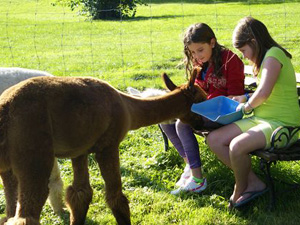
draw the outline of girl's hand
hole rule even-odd
[[[243,106],[245,105],[245,103],[241,103],[237,106],[236,111],[241,111]]]
[[[239,103],[243,103],[246,102],[247,99],[245,95],[240,95],[238,96],[231,96],[232,99],[239,102]]]

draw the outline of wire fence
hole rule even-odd
[[[121,18],[117,20],[103,21],[99,20],[93,21],[78,15],[75,11],[71,11],[68,7],[51,5],[56,0],[0,0],[0,67],[23,67],[44,70],[54,74],[67,76],[90,75],[110,80],[120,76],[125,77],[129,74],[138,80],[147,74],[148,78],[153,74],[158,74],[157,71],[166,70],[174,71],[182,57],[182,34],[191,23],[202,22],[208,23],[214,30],[219,42],[232,49],[231,44],[231,35],[234,27],[240,18],[250,15],[261,20],[266,24],[274,38],[292,53],[296,70],[300,71],[300,50],[298,46],[300,39],[300,7],[296,1],[286,1],[282,0],[272,1],[199,1],[183,1],[179,0],[145,1],[148,5],[138,6],[136,18],[125,20]]]

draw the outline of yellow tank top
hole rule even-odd
[[[269,57],[276,58],[282,65],[282,67],[277,81],[273,89],[271,94],[267,100],[261,105],[254,110],[254,115],[264,119],[277,121],[283,123],[283,125],[300,125],[300,110],[298,102],[297,86],[296,81],[294,69],[291,62],[290,58],[286,56],[284,52],[280,48],[276,47],[273,47],[267,51],[267,52],[262,63],[262,67],[265,59]],[[259,84],[261,76],[261,69],[258,75],[258,84]]]

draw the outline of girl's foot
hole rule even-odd
[[[184,186],[182,186],[177,189],[173,191],[171,191],[171,194],[176,195],[182,192],[192,192],[199,193],[205,190],[207,186],[207,181],[204,177],[201,183],[197,183],[194,179],[192,175],[186,182]]]
[[[180,187],[184,186],[186,182],[191,176],[191,170],[189,164],[186,164],[184,171],[181,176],[179,180],[175,185],[175,186]]]
[[[229,204],[228,207],[229,209],[241,207],[242,206],[253,200],[267,192],[269,190],[265,183],[261,181],[259,182],[247,187],[247,188],[244,192],[237,196],[235,196],[235,190],[229,200]]]
[[[252,200],[252,199],[257,197],[262,194],[266,192],[268,189],[265,183],[262,182],[261,184],[254,187],[247,187],[247,188],[240,196],[236,201],[236,202],[234,203],[238,205],[243,203],[241,202],[249,201],[248,199]]]

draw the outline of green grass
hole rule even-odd
[[[300,32],[300,5],[295,1],[253,1],[218,3],[214,1],[191,1],[171,0],[162,1],[154,0],[146,6],[139,6],[135,19],[120,21],[88,21],[66,8],[51,6],[51,0],[2,0],[0,4],[0,67],[17,66],[45,70],[59,76],[94,76],[108,81],[118,89],[123,90],[130,86],[142,89],[149,87],[163,87],[160,74],[166,70],[178,84],[184,82],[184,72],[181,66],[177,67],[182,57],[182,34],[185,28],[194,22],[206,22],[213,28],[220,42],[235,51],[231,46],[231,33],[238,20],[247,15],[251,15],[263,21],[268,27],[274,38],[292,53],[295,70],[300,73],[300,50],[299,46]],[[222,165],[208,149],[202,138],[198,137],[205,176],[209,182],[208,189],[202,194],[186,194],[176,197],[169,194],[184,168],[183,161],[172,146],[168,152],[163,151],[163,141],[156,125],[129,132],[120,147],[122,181],[124,193],[129,198],[133,224],[189,224],[296,224],[300,224],[299,207],[300,191],[286,192],[287,186],[275,181],[279,193],[276,211],[267,212],[268,196],[264,196],[242,211],[228,211],[227,202],[234,184],[232,172]],[[104,201],[103,180],[92,155],[90,161],[90,178],[94,191],[93,201],[89,210],[86,224],[115,224],[114,218]],[[298,181],[299,167],[298,163],[278,163],[271,171],[278,178],[287,181]],[[45,204],[41,219],[42,224],[68,224],[68,214],[60,218],[53,214],[48,204]],[[59,160],[65,187],[72,182],[72,172],[70,160]],[[4,213],[5,203],[2,186],[0,186],[0,213]],[[254,158],[254,168],[258,172],[258,162]]]

